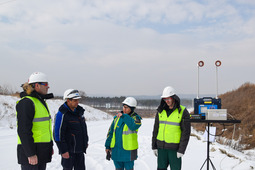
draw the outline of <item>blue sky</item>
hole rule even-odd
[[[19,85],[26,82],[31,72],[40,71],[48,75],[50,86],[50,91],[56,94],[62,94],[67,88],[74,88],[85,91],[89,95],[109,95],[114,96],[127,95],[156,95],[161,94],[164,87],[170,85],[176,89],[177,93],[186,94],[197,94],[197,62],[201,60],[205,61],[205,66],[200,69],[200,94],[215,94],[216,88],[215,74],[216,70],[214,63],[217,59],[222,61],[222,66],[218,68],[219,82],[219,94],[235,89],[246,82],[255,83],[255,61],[254,57],[255,51],[255,2],[251,0],[211,0],[203,1],[181,0],[79,0],[57,0],[53,1],[47,0],[18,0],[8,1],[0,0],[0,52],[1,56],[0,71],[0,85],[10,85],[15,89],[20,90]]]

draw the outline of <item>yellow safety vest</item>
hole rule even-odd
[[[138,149],[138,137],[137,132],[138,134],[138,129],[134,131],[130,130],[126,124],[125,124],[123,128],[122,136],[123,148],[125,150],[133,150]],[[119,119],[120,118],[115,118],[114,123],[114,130],[113,135],[110,146],[112,148],[114,148],[116,139],[115,138],[115,134],[117,126]],[[135,115],[134,117],[131,118],[135,119]]]
[[[181,107],[181,111],[179,114],[178,109],[175,109],[167,118],[167,114],[165,110],[158,114],[159,118],[159,127],[158,131],[157,140],[166,142],[167,143],[172,143],[176,144],[180,143],[181,133],[180,123],[182,119],[183,112],[185,108],[184,106],[179,106]]]
[[[21,100],[24,98],[28,98],[33,101],[35,109],[35,113],[33,121],[32,131],[33,135],[34,143],[47,143],[51,141],[52,141],[52,125],[51,116],[47,109],[40,101],[40,100],[34,97],[28,96],[26,96],[21,99]],[[18,135],[18,144],[21,144],[21,141]],[[17,104],[19,102],[18,100]]]

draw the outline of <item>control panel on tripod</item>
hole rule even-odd
[[[201,119],[205,119],[206,115],[207,114],[209,109],[221,109],[221,100],[219,97],[218,99],[210,97],[205,97],[201,98],[194,98],[194,115],[199,115],[197,116],[193,116],[193,118],[199,117]]]

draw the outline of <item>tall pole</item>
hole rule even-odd
[[[199,61],[197,65],[198,65],[198,76],[197,81],[198,79],[197,86],[197,99],[199,99],[199,67],[203,67],[204,66],[204,62],[203,61]]]
[[[197,79],[197,99],[199,99],[199,64],[198,66]]]
[[[221,62],[222,61],[218,60],[215,62],[216,70],[216,99],[218,99],[218,67],[221,66]]]
[[[216,99],[218,99],[218,67],[216,67]]]

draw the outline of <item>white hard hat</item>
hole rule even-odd
[[[47,78],[45,74],[41,72],[35,72],[31,74],[28,81],[29,84],[40,82],[48,82]]]
[[[168,86],[164,88],[161,98],[165,98],[175,95],[175,89],[170,86]]]
[[[127,97],[122,103],[131,107],[136,107],[137,106],[137,102],[135,98],[131,97]]]
[[[64,94],[63,98],[64,100],[67,99],[80,99],[81,97],[78,90],[73,89],[69,89],[65,91]]]

